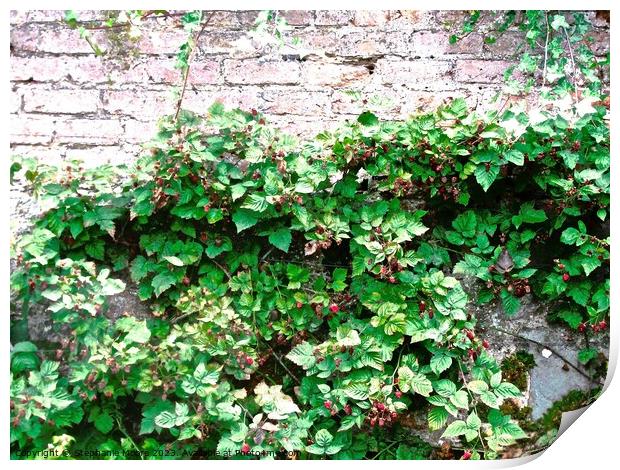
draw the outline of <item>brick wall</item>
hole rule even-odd
[[[252,47],[246,36],[258,13],[253,11],[218,11],[202,37],[192,68],[184,106],[201,113],[216,99],[232,107],[254,108],[267,114],[269,120],[294,133],[307,136],[357,115],[366,102],[379,109],[384,118],[403,118],[420,108],[428,108],[448,97],[464,96],[472,107],[485,106],[501,87],[503,70],[510,64],[521,37],[519,31],[509,31],[493,45],[484,45],[482,36],[474,32],[455,45],[448,44],[451,26],[460,23],[463,13],[455,11],[291,11],[283,13],[300,43],[299,48],[286,47],[275,51]],[[108,43],[114,52],[105,60],[95,57],[87,43],[63,23],[61,11],[15,11],[11,13],[11,145],[13,154],[34,155],[50,161],[79,157],[90,163],[127,161],[137,154],[140,145],[154,133],[158,116],[175,111],[171,88],[180,81],[178,71],[174,69],[175,53],[186,36],[173,19],[147,21],[143,36],[127,49],[118,50],[119,42]],[[597,53],[604,54],[609,50],[609,24],[592,14]],[[80,12],[80,19],[101,18],[101,12]],[[94,36],[105,45],[109,38],[99,31]]]

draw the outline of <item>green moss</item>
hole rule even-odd
[[[536,365],[533,355],[523,351],[519,351],[514,354],[505,358],[502,362],[502,371],[504,379],[512,383],[522,391],[527,389],[527,372]]]
[[[560,424],[562,413],[575,410],[585,406],[592,402],[598,394],[599,390],[598,388],[591,391],[587,391],[575,390],[571,391],[561,399],[555,402],[551,407],[536,423],[538,427],[541,431],[545,431],[558,428]]]

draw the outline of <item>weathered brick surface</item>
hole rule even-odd
[[[473,32],[452,46],[448,39],[468,13],[460,11],[363,10],[292,10],[279,12],[291,27],[289,38],[299,38],[299,47],[289,43],[281,48],[264,48],[247,34],[259,11],[217,11],[201,37],[190,73],[184,107],[201,114],[216,100],[229,107],[259,110],[282,129],[307,137],[323,129],[331,129],[369,108],[385,119],[393,119],[433,107],[447,99],[463,96],[471,106],[497,106],[491,99],[502,86],[504,69],[513,63],[516,46],[522,41],[522,33],[511,29],[493,44],[483,44],[483,35]],[[96,57],[87,42],[62,22],[63,10],[13,11],[10,15],[11,60],[10,65],[11,93],[9,104],[11,145],[14,153],[38,156],[50,161],[82,156],[90,164],[125,161],[139,155],[140,144],[154,136],[159,116],[175,112],[174,87],[180,83],[179,70],[175,68],[176,52],[187,36],[176,17],[146,21],[141,37],[126,45],[98,30],[92,33],[97,42],[112,52],[107,58]],[[591,50],[600,57],[609,51],[609,25],[604,15],[586,12],[596,27],[589,35]],[[105,11],[79,11],[79,18],[90,21],[105,17]],[[489,14],[480,19],[481,30],[493,27]]]

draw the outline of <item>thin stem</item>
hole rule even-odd
[[[544,89],[546,82],[547,65],[548,57],[548,45],[550,32],[549,27],[548,18],[548,14],[549,13],[545,12],[546,30],[546,37],[544,49],[544,56],[543,77],[542,86]]]
[[[183,99],[186,91],[189,75],[191,65],[191,61],[198,45],[198,42],[205,29],[213,17],[216,11],[213,11],[204,23],[196,36],[193,40],[194,44],[188,56],[187,65],[184,70],[182,87],[180,95],[177,104],[174,119],[175,122],[178,121],[178,117],[180,112]]]
[[[568,32],[565,27],[562,26],[562,30],[564,33],[569,51],[572,69],[573,87],[576,93],[577,90],[576,81],[576,68],[573,53],[572,47],[568,33]]]

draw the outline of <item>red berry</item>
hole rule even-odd
[[[352,411],[352,409],[350,405],[348,404],[344,406],[344,411],[347,415],[351,415]]]
[[[471,458],[472,454],[472,452],[468,450],[463,453],[462,460],[469,460]]]
[[[395,395],[399,400],[402,396],[402,392],[400,391],[396,391],[395,394]]]
[[[339,306],[335,304],[332,304],[329,308],[330,312],[335,313],[339,312]]]
[[[245,361],[246,364],[250,366],[251,365],[255,362],[254,361],[252,357],[246,356]]]
[[[250,445],[249,444],[244,442],[241,448],[241,452],[245,454],[249,453],[250,449]]]
[[[482,345],[485,349],[488,349],[489,348],[489,344],[487,340],[483,340]]]
[[[579,324],[578,329],[579,332],[585,332],[586,328],[585,322],[584,324],[583,322]]]
[[[380,427],[383,427],[385,422],[383,418],[379,418],[378,423]]]
[[[393,284],[396,283],[396,278],[394,276],[390,276],[390,279],[389,277],[388,281]]]
[[[376,403],[376,405],[375,405],[377,409],[377,410],[382,411],[386,410],[385,409],[385,408],[384,404],[380,403]]]
[[[182,283],[186,286],[188,286],[190,283],[190,279],[186,276],[185,276],[182,281]]]
[[[603,321],[600,321],[598,325],[601,330],[602,330],[606,329],[607,325],[606,321],[605,320],[601,320]]]
[[[473,332],[469,330],[466,333],[467,338],[471,340],[472,341],[474,340],[475,336]]]
[[[562,277],[562,278],[564,282],[568,282],[570,279],[570,275],[568,273],[564,273]]]
[[[324,403],[324,407],[327,409],[331,409],[332,405],[332,402],[330,400],[326,400]]]
[[[296,305],[297,308],[299,309],[303,307],[303,304],[301,302],[297,302]]]
[[[426,308],[426,303],[424,301],[420,301],[418,307],[420,312],[424,312]]]

